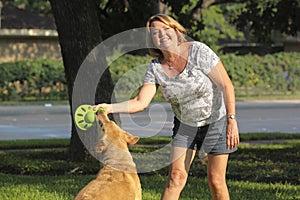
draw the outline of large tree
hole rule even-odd
[[[72,127],[71,141],[70,148],[71,158],[75,160],[87,159],[88,154],[78,134],[75,126],[73,113],[76,108],[73,107],[73,94],[74,84],[76,77],[81,65],[89,54],[98,44],[102,42],[100,24],[98,18],[98,6],[94,0],[77,1],[67,0],[51,0],[51,6],[57,28],[61,50],[68,87],[69,102],[71,107]],[[113,83],[109,71],[106,69],[102,69],[105,70],[99,83],[95,97],[89,97],[89,103],[97,103],[95,102],[91,102],[91,99],[97,99],[98,102],[110,102],[113,88]],[[85,85],[86,89],[93,86],[89,85],[89,78],[87,74]],[[84,102],[86,97],[80,97]],[[104,68],[105,68],[105,62],[103,65],[98,64]]]
[[[232,15],[232,22],[241,30],[245,32],[248,38],[246,39],[263,43],[272,43],[272,36],[276,33],[280,33],[284,36],[297,36],[297,34],[300,30],[300,0],[254,0],[252,1],[246,1],[239,6],[237,12]]]
[[[98,17],[101,22],[100,26],[102,29],[102,38],[105,39],[115,34],[132,28],[144,26],[146,19],[152,14],[160,12],[167,12],[176,18],[187,28],[191,31],[190,36],[200,40],[207,36],[200,31],[205,27],[213,32],[217,28],[212,26],[204,19],[203,12],[206,8],[215,5],[221,5],[222,13],[226,15],[226,22],[231,21],[233,25],[237,26],[239,30],[243,31],[247,37],[247,40],[263,42],[272,42],[272,35],[274,32],[295,36],[300,29],[300,0],[179,0],[145,0],[141,1],[131,0],[94,0],[98,8]],[[49,15],[51,15],[48,0],[41,1],[31,0],[1,0],[5,3],[9,2],[14,5],[25,9]],[[216,23],[220,30],[224,29],[221,22],[221,24]],[[117,24],[117,26],[111,26],[111,24]]]

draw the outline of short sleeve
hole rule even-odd
[[[203,73],[208,74],[217,64],[220,60],[220,59],[213,50],[203,43],[199,42],[196,42],[194,47],[192,51],[192,54],[195,54],[191,57],[194,59],[197,66],[200,67],[203,72]]]
[[[154,68],[154,64],[155,63],[151,62],[147,69],[147,70],[144,76],[144,85],[145,83],[152,84],[157,84],[157,82],[154,71],[153,66]]]

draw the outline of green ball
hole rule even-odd
[[[90,112],[87,112],[84,118],[84,121],[87,123],[93,123],[95,119],[95,113],[92,111],[88,111]]]

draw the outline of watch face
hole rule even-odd
[[[233,119],[235,119],[235,115],[231,114],[233,115],[229,115],[228,118]]]

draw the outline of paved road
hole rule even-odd
[[[44,106],[0,106],[0,140],[22,139],[45,138],[70,138],[70,125],[69,106],[56,106],[46,105]],[[293,102],[237,102],[237,111],[239,127],[241,133],[254,132],[275,132],[300,133],[300,101]],[[130,115],[126,114],[121,114],[122,128],[133,134],[143,137],[148,137],[156,135],[170,135],[172,126],[173,115],[169,104],[151,104],[150,108],[142,112]]]

